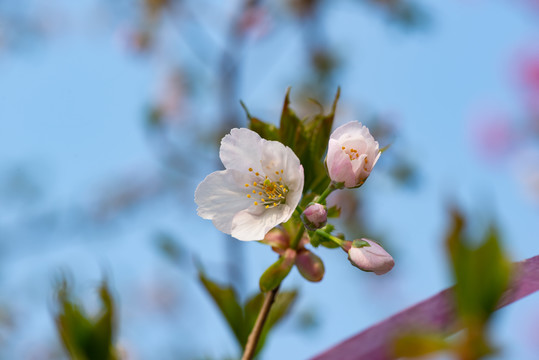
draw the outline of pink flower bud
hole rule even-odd
[[[310,251],[304,249],[298,252],[297,256],[295,259],[295,263],[300,273],[303,277],[309,281],[316,282],[321,281],[324,275],[325,270],[324,265],[321,259],[316,255]]]
[[[289,248],[290,242],[288,234],[280,229],[274,228],[266,234],[264,238],[261,242],[265,244],[270,245],[275,252],[282,254],[285,250]]]
[[[334,183],[343,183],[345,187],[350,188],[361,186],[369,176],[381,153],[379,149],[379,144],[372,136],[367,127],[356,121],[338,127],[331,135],[328,146],[328,153],[326,159],[326,163],[329,175],[331,179]]]
[[[369,272],[373,272],[377,275],[381,275],[390,271],[394,265],[394,260],[391,255],[386,252],[382,247],[372,240],[364,239],[360,240],[367,243],[366,245],[359,247],[354,247],[356,240],[348,252],[350,262],[355,266],[361,270]]]
[[[308,230],[313,231],[325,226],[327,219],[327,212],[326,207],[322,205],[317,203],[313,203],[307,207],[301,216],[303,222],[305,226]]]

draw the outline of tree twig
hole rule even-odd
[[[250,360],[253,358],[262,330],[267,319],[271,308],[274,302],[279,289],[279,285],[277,287],[269,292],[267,292],[261,309],[259,313],[254,326],[248,338],[244,353],[241,360]]]

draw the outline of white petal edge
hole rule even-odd
[[[211,173],[199,184],[195,192],[195,201],[198,205],[197,214],[205,219],[211,219],[216,228],[225,233],[230,234],[232,229],[232,221],[235,214],[251,206],[251,200],[246,197],[247,192],[242,187],[244,183],[243,176],[248,176],[248,174],[243,175],[241,172],[234,170],[224,170]]]
[[[256,132],[245,128],[234,128],[222,139],[219,156],[226,169],[233,169],[241,171],[248,171],[249,167],[253,168],[255,172],[260,170],[261,149],[262,142],[266,141],[259,136]]]

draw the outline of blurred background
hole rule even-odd
[[[368,125],[382,146],[391,144],[361,190],[336,192],[331,199],[342,207],[342,218],[335,224],[351,238],[367,237],[380,241],[396,259],[395,269],[381,277],[352,268],[343,251],[317,250],[327,266],[322,283],[306,283],[295,270],[282,286],[300,292],[291,313],[270,336],[261,359],[305,359],[452,284],[443,243],[448,205],[457,204],[467,212],[472,229],[479,231],[495,219],[514,262],[539,254],[539,1],[427,0],[238,0],[230,1],[194,0],[0,0],[0,359],[65,359],[54,325],[54,287],[61,274],[68,277],[89,309],[97,308],[96,288],[107,277],[119,309],[118,342],[130,359],[226,359],[239,355],[232,333],[197,279],[196,262],[217,282],[233,284],[242,300],[258,291],[258,277],[277,258],[266,246],[229,239],[197,215],[192,194],[205,175],[222,167],[218,158],[219,139],[232,128],[248,125],[238,100],[242,99],[253,116],[278,124],[286,87],[291,86],[292,107],[301,115],[316,113],[319,106],[307,99],[316,98],[328,111],[338,86],[342,92],[335,119],[337,125],[357,119]],[[539,350],[539,295],[535,294],[499,312],[492,331],[503,359],[535,359]]]

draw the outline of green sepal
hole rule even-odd
[[[339,248],[340,246],[332,241],[330,241],[322,237],[319,237],[320,241],[320,245],[321,245],[325,247],[330,249]]]
[[[371,246],[368,242],[363,240],[357,239],[352,241],[352,247],[356,248],[369,247]]]
[[[314,231],[308,231],[309,238],[310,240],[310,244],[315,248],[319,246],[321,241],[321,237]]]
[[[337,218],[339,217],[341,212],[341,208],[340,208],[335,205],[336,206],[329,207],[327,210],[327,217],[330,218]]]

